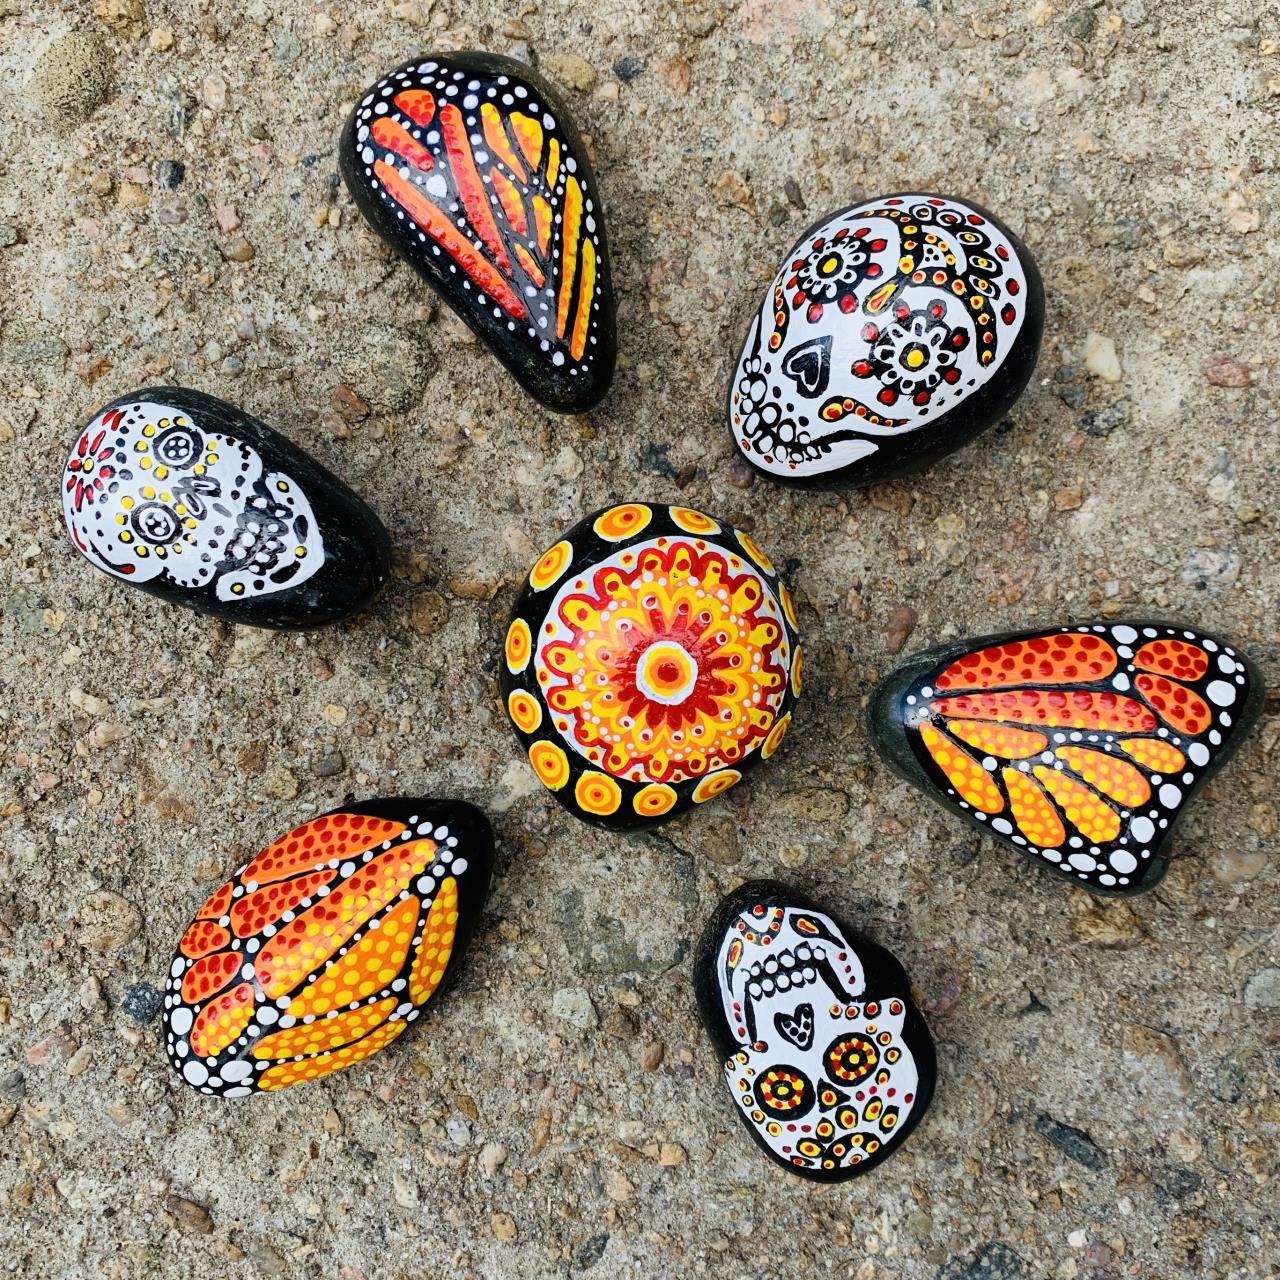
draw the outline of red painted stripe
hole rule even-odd
[[[469,220],[489,252],[504,272],[510,272],[511,265],[492,214],[486,189],[476,168],[463,118],[457,107],[450,103],[440,110],[441,127],[458,193]]]

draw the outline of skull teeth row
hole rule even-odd
[[[813,963],[815,958],[807,944],[802,944],[793,951],[783,951],[751,966],[748,972],[747,993],[756,998],[808,985],[817,979],[817,971]]]

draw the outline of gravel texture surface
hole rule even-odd
[[[897,651],[1022,624],[1136,613],[1198,621],[1240,641],[1278,681],[1279,18],[1254,0],[958,0],[522,3],[386,0],[347,6],[299,0],[0,0],[0,674],[0,1274],[71,1277],[768,1276],[1265,1278],[1280,1259],[1280,945],[1276,706],[1184,819],[1170,876],[1148,897],[1108,905],[1069,889],[925,803],[874,758],[862,725],[864,698]],[[655,835],[623,840],[581,826],[539,792],[496,703],[494,669],[516,584],[542,546],[606,497],[681,501],[743,525],[787,568],[801,607],[809,685],[786,748],[746,786]],[[825,210],[911,186],[973,196],[1023,234],[1045,274],[1049,326],[1037,376],[1009,420],[923,477],[845,496],[779,491],[733,465],[722,399],[743,326],[793,237]],[[206,1101],[178,1084],[159,1049],[156,995],[182,922],[225,871],[299,819],[375,792],[455,795],[486,806],[500,833],[500,873],[464,979],[411,1037],[347,1074],[244,1106]],[[336,175],[335,140],[352,101],[380,73],[420,50],[469,46],[530,58],[561,86],[593,148],[610,227],[622,356],[612,395],[587,418],[542,413],[359,221]],[[299,638],[230,628],[156,602],[90,571],[64,538],[56,484],[75,428],[109,397],[168,380],[239,401],[349,480],[381,513],[397,539],[397,574],[378,605],[348,626]],[[757,873],[790,878],[897,951],[940,1042],[938,1099],[904,1149],[866,1180],[815,1187],[771,1168],[740,1129],[692,1010],[692,943],[718,895]]]

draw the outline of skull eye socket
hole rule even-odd
[[[769,1068],[757,1081],[754,1092],[759,1108],[769,1116],[781,1119],[794,1119],[807,1113],[813,1105],[814,1093],[812,1085],[808,1077],[796,1067],[788,1065],[777,1065]]]
[[[879,1050],[872,1040],[862,1035],[854,1033],[838,1037],[829,1045],[824,1055],[825,1067],[831,1078],[846,1086],[856,1085],[869,1076],[877,1066],[880,1056]]]
[[[144,541],[153,545],[169,545],[176,540],[182,527],[179,517],[168,507],[158,502],[149,502],[136,507],[130,516],[130,523],[136,535]]]
[[[162,431],[152,443],[152,449],[157,460],[164,465],[174,468],[189,468],[200,456],[203,443],[200,434],[191,428],[174,426]]]

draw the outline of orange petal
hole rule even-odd
[[[301,1082],[315,1079],[360,1062],[388,1044],[403,1032],[407,1024],[403,1019],[383,1024],[355,1043],[328,1053],[294,1062],[280,1063],[261,1073],[255,1082],[260,1089],[268,1091],[284,1088]]]
[[[428,149],[415,139],[399,122],[387,115],[376,120],[371,129],[371,134],[375,142],[420,170],[427,171],[433,168],[433,162]]]
[[[1180,680],[1195,681],[1204,676],[1209,666],[1209,656],[1199,646],[1177,639],[1167,638],[1152,641],[1142,646],[1132,660],[1134,666]]]
[[[184,933],[179,945],[182,954],[191,959],[196,959],[220,949],[231,941],[231,936],[225,928],[216,922],[208,920],[197,920],[190,925]]]
[[[227,913],[232,900],[234,888],[233,882],[229,881],[218,888],[206,901],[196,914],[196,919],[210,919],[217,920]]]
[[[1043,848],[1058,848],[1066,838],[1066,832],[1057,812],[1035,780],[1020,770],[1005,768],[1002,773],[1010,799],[1010,808],[1020,831],[1031,843]]]
[[[1063,690],[1025,690],[959,695],[940,699],[932,704],[932,709],[948,717],[988,719],[1042,727],[1065,727],[1130,732],[1148,732],[1156,728],[1155,717],[1136,700],[1107,691]]]
[[[401,971],[413,940],[421,901],[411,895],[383,917],[378,927],[370,930],[342,956],[331,964],[289,1004],[287,1012],[294,1016],[319,1015],[363,999],[387,987]]]
[[[511,126],[521,149],[531,169],[538,170],[543,138],[542,125],[535,119],[522,113],[513,113],[510,119]]]
[[[1070,768],[1087,782],[1125,807],[1131,809],[1146,802],[1151,793],[1149,785],[1139,770],[1127,762],[1101,752],[1079,747],[1060,747],[1056,753]]]
[[[1188,736],[1199,736],[1212,726],[1212,714],[1208,706],[1197,693],[1160,675],[1140,674],[1135,677],[1134,684],[1165,722]]]
[[[195,1007],[224,988],[238,973],[245,958],[240,952],[226,951],[207,955],[196,961],[182,978],[181,995],[184,1002]]]
[[[998,813],[1004,809],[1004,801],[994,781],[983,767],[958,748],[949,743],[937,729],[927,722],[920,726],[921,737],[931,756],[960,796],[975,808],[985,813]]]
[[[277,923],[284,912],[292,910],[309,897],[313,897],[318,889],[332,882],[338,875],[337,869],[326,868],[321,870],[265,886],[237,900],[230,912],[232,930],[238,938],[246,938],[260,932],[268,925]]]
[[[943,691],[962,689],[992,689],[1031,683],[1085,683],[1108,676],[1117,668],[1117,656],[1108,642],[1095,634],[1071,632],[1008,642],[964,655],[948,666],[936,680],[935,687]]]
[[[1009,726],[972,721],[956,720],[948,723],[947,728],[955,736],[983,753],[1007,759],[1022,759],[1046,750],[1048,746],[1048,739],[1042,734]]]
[[[254,1058],[287,1058],[325,1052],[357,1040],[387,1019],[398,1005],[395,996],[329,1017],[320,1018],[310,1023],[302,1023],[271,1034],[257,1041],[251,1050]]]
[[[430,123],[435,113],[435,102],[429,91],[416,89],[402,91],[394,96],[394,105],[418,125],[424,127]]]
[[[213,1000],[198,1015],[189,1036],[190,1051],[197,1057],[216,1056],[235,1041],[244,1031],[251,1019],[254,1006],[254,995],[252,983],[241,983]]]
[[[1074,827],[1087,839],[1096,843],[1102,843],[1116,839],[1121,829],[1120,818],[1108,804],[1082,784],[1061,771],[1042,765],[1034,769],[1035,775],[1058,803]]]
[[[1146,768],[1157,774],[1172,774],[1180,771],[1186,766],[1186,756],[1171,744],[1161,739],[1149,738],[1132,738],[1119,743],[1121,749]]]
[[[457,880],[451,876],[444,879],[431,906],[423,936],[414,964],[410,982],[410,999],[416,1006],[425,1003],[435,991],[441,980],[452,951],[458,918]]]
[[[284,879],[301,871],[311,870],[332,859],[344,859],[362,853],[402,834],[406,829],[403,824],[379,818],[353,814],[337,813],[309,821],[264,848],[239,875],[243,883],[267,884]]]
[[[481,115],[483,132],[490,149],[505,165],[519,183],[528,184],[528,175],[507,136],[501,115],[492,103],[486,102],[481,106]]]

